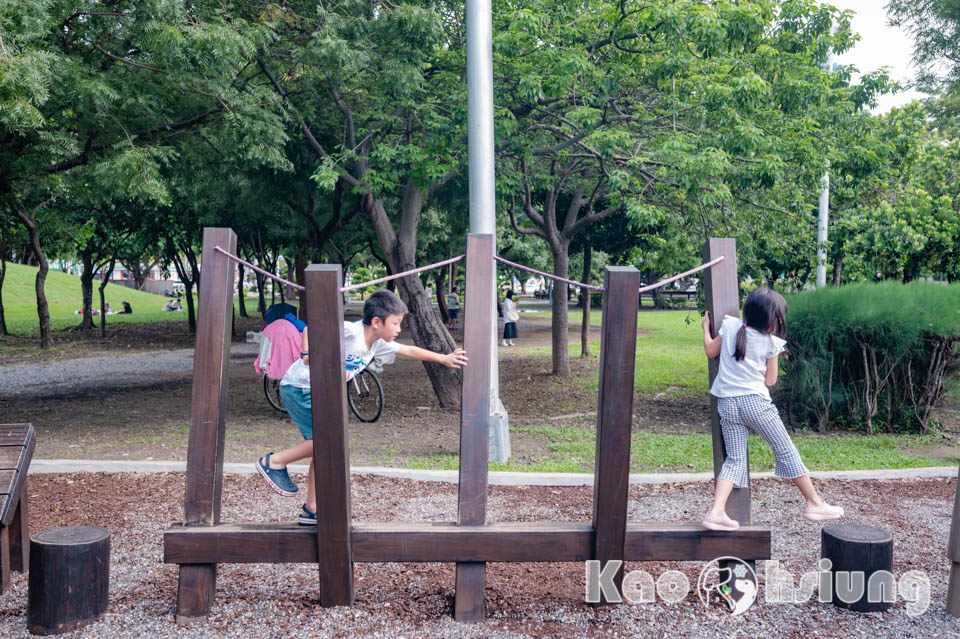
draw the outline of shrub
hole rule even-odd
[[[855,284],[805,292],[788,297],[788,357],[784,361],[785,375],[779,397],[791,419],[814,424],[823,432],[829,427],[863,429],[872,434],[877,423],[882,422],[889,431],[928,431],[932,411],[943,393],[945,380],[958,369],[957,345],[960,340],[960,284],[946,285],[929,282],[884,282]]]

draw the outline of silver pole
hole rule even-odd
[[[470,232],[496,235],[495,218],[495,175],[492,42],[492,19],[491,0],[466,0],[467,48],[469,187]],[[495,337],[492,341],[490,404],[490,461],[505,461],[511,456],[507,412],[499,397],[497,319],[495,302],[490,324]],[[496,296],[496,280],[490,283],[490,294]]]
[[[829,173],[825,172],[821,179],[821,191],[819,199],[819,216],[817,238],[817,259],[816,282],[817,288],[822,288],[826,286],[826,263],[827,259],[826,248],[828,237],[829,193]]]

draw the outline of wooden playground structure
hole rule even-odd
[[[235,264],[221,251],[236,252],[236,235],[228,228],[207,228],[203,238],[203,283],[200,292],[188,456],[184,523],[171,526],[164,535],[164,562],[180,565],[177,601],[177,623],[203,621],[214,603],[217,563],[317,563],[319,572],[319,600],[322,606],[351,606],[355,598],[353,567],[354,562],[448,562],[456,564],[455,619],[466,622],[483,621],[487,562],[544,562],[710,560],[729,555],[751,562],[770,558],[771,530],[752,523],[749,487],[735,490],[728,501],[728,513],[743,524],[737,532],[714,532],[691,522],[627,522],[627,512],[638,304],[639,272],[631,267],[608,267],[605,272],[601,335],[600,376],[592,521],[486,524],[488,473],[488,426],[495,271],[492,236],[472,234],[467,239],[465,319],[464,348],[471,357],[463,378],[458,513],[455,523],[352,522],[350,472],[342,338],[343,329],[342,274],[340,265],[310,265],[306,271],[306,299],[313,412],[315,480],[318,491],[317,529],[290,523],[220,522],[230,336]],[[725,314],[739,314],[738,281],[734,239],[710,239],[704,247],[704,262],[725,258],[705,272],[706,303],[716,330]],[[715,474],[725,458],[715,399],[711,399]],[[622,565],[614,581],[621,591],[624,571]],[[710,362],[711,382],[718,365]]]

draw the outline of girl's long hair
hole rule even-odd
[[[787,311],[787,305],[785,299],[778,293],[768,288],[761,287],[754,290],[747,296],[743,309],[743,323],[737,333],[734,355],[736,361],[742,361],[746,354],[747,337],[746,330],[748,326],[762,333],[775,335],[781,338],[786,338],[786,327],[785,318]]]

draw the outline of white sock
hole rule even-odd
[[[501,345],[506,346],[508,345],[506,340],[502,340]]]

